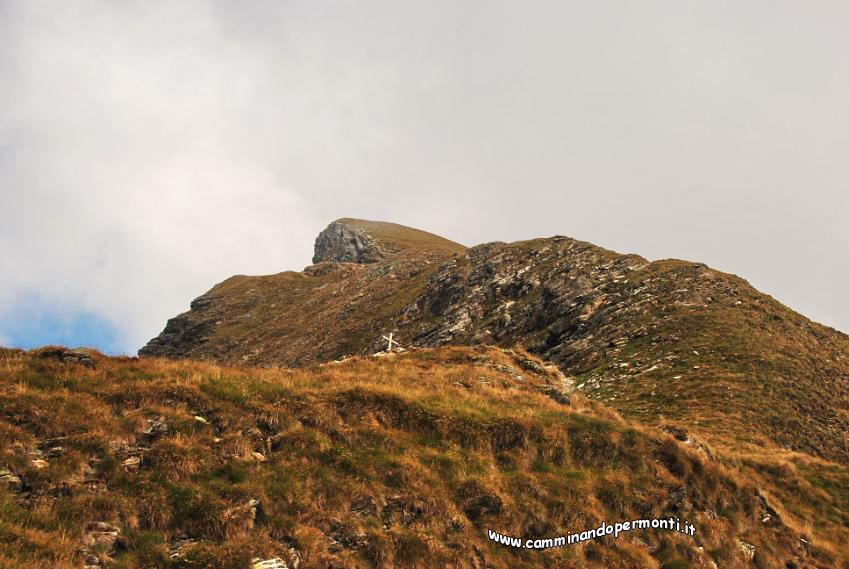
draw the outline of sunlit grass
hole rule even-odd
[[[792,537],[806,536],[821,567],[837,567],[846,527],[845,469],[827,468],[810,457],[799,464],[765,451],[756,463],[725,455],[722,464],[658,431],[630,425],[603,406],[574,393],[571,406],[559,405],[541,392],[553,378],[522,371],[523,382],[494,365],[512,366],[529,354],[481,347],[416,351],[393,357],[352,359],[343,363],[305,368],[230,368],[185,361],[96,357],[96,370],[12,351],[0,351],[0,466],[20,476],[27,486],[20,492],[0,484],[0,567],[79,567],[78,555],[88,524],[104,520],[122,527],[121,545],[111,552],[114,568],[243,567],[252,556],[287,556],[296,549],[303,567],[325,567],[331,562],[368,567],[471,567],[479,551],[490,567],[656,567],[699,556],[699,545],[723,560],[737,555],[732,535],[746,536],[774,556],[793,548]],[[671,514],[699,521],[699,542],[680,534],[641,532],[639,538],[659,554],[650,555],[629,536],[597,544],[584,544],[538,552],[515,550],[488,541],[486,527],[517,536],[550,537],[605,521]],[[763,526],[756,485],[767,492],[784,521],[782,526]],[[182,556],[171,559],[167,546],[179,537],[195,540]],[[34,452],[47,464],[34,464]],[[482,357],[493,365],[474,364]],[[152,425],[166,425],[152,435]]]

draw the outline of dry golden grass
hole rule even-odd
[[[438,251],[461,254],[466,250],[465,246],[428,232],[392,223],[349,218],[343,218],[338,221],[365,231],[377,240],[381,245],[399,249],[406,252],[413,251],[420,251],[433,252]]]
[[[91,522],[108,522],[123,528],[109,566],[119,568],[247,567],[251,557],[287,556],[297,550],[301,567],[596,567],[651,568],[710,567],[710,559],[723,568],[749,566],[736,543],[738,539],[757,546],[756,564],[767,568],[791,559],[799,566],[844,567],[848,503],[841,483],[848,478],[842,467],[803,455],[743,457],[725,454],[714,460],[661,432],[629,424],[601,404],[574,394],[566,407],[542,393],[559,379],[555,371],[539,375],[518,368],[519,361],[530,357],[522,351],[453,347],[294,369],[229,368],[200,362],[94,357],[96,370],[39,356],[38,352],[0,351],[0,465],[23,479],[22,492],[0,482],[0,567],[80,567],[79,549]],[[695,537],[662,530],[643,530],[543,551],[513,549],[489,541],[486,528],[521,537],[552,537],[621,520],[672,515],[693,522],[698,529]],[[195,541],[171,559],[167,546],[184,537]],[[764,524],[763,495],[781,520]]]

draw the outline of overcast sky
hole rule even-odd
[[[314,237],[329,221],[345,216],[392,221],[429,230],[466,244],[564,234],[652,259],[674,257],[700,261],[748,279],[753,285],[813,319],[849,332],[849,4],[844,0],[688,0],[508,2],[306,1],[301,2],[0,0],[0,344],[28,346],[54,342],[133,353],[196,297],[231,274],[264,274],[301,269],[310,262]]]

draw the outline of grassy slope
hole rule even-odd
[[[344,218],[337,221],[368,232],[390,255],[380,263],[365,265],[327,262],[309,267],[302,273],[288,272],[264,276],[234,276],[218,284],[193,303],[196,308],[177,317],[193,332],[201,331],[191,338],[179,334],[164,343],[164,351],[154,354],[197,359],[211,359],[230,364],[252,364],[301,365],[334,359],[343,355],[374,351],[382,335],[392,326],[400,311],[418,295],[429,277],[439,264],[465,252],[464,246],[431,233],[391,223]],[[197,301],[209,303],[198,309]]]
[[[426,281],[435,264],[401,260],[392,262],[393,272],[387,271],[378,266],[345,263],[323,267],[321,272],[310,276],[291,272],[259,277],[234,277],[216,286],[201,298],[213,299],[212,305],[204,310],[187,313],[186,317],[206,324],[213,323],[208,342],[192,344],[188,352],[174,355],[196,359],[213,359],[229,363],[272,364],[293,366],[334,359],[342,355],[375,350],[373,344],[380,339],[404,305],[412,300]]]
[[[737,540],[756,545],[755,566],[778,567],[790,558],[799,566],[846,567],[839,551],[847,536],[846,470],[803,455],[765,456],[745,462],[729,454],[714,460],[663,433],[627,424],[600,405],[575,394],[569,407],[556,403],[541,393],[559,374],[519,370],[526,354],[493,349],[454,347],[295,369],[229,368],[207,363],[96,357],[96,370],[12,350],[0,350],[0,466],[23,479],[21,492],[0,484],[0,567],[79,567],[75,552],[92,522],[105,521],[122,528],[112,567],[247,567],[250,557],[299,554],[302,567],[582,567],[663,568],[748,566]],[[487,541],[485,527],[522,537],[550,537],[612,521],[670,514],[694,522],[696,537],[660,530],[640,531],[540,552],[515,550]],[[196,541],[171,560],[166,546],[179,537]],[[763,522],[767,509],[758,493],[767,499],[773,515]],[[256,515],[250,515],[249,500],[259,500]],[[124,462],[139,457],[138,468]]]
[[[465,246],[442,237],[428,232],[393,223],[349,218],[342,218],[336,221],[341,222],[364,231],[373,237],[376,241],[392,250],[400,250],[406,253],[413,252],[440,252],[452,254],[461,254],[466,250]]]
[[[592,368],[582,373],[577,381],[586,383],[585,393],[609,403],[623,414],[647,424],[671,420],[717,442],[733,440],[741,449],[751,453],[766,445],[810,453],[847,463],[849,453],[849,336],[811,321],[757,290],[738,277],[680,261],[657,261],[632,276],[628,285],[639,288],[647,278],[657,282],[651,292],[670,301],[653,305],[647,313],[624,314],[611,321],[628,331],[650,324],[648,332],[594,362]],[[724,297],[712,287],[713,297],[701,303],[672,302],[674,287],[693,289],[706,279],[734,288],[733,296]]]

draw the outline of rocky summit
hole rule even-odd
[[[363,263],[375,262],[385,258],[385,254],[380,245],[364,230],[353,225],[339,221],[332,223],[320,233],[315,242],[315,251],[312,261],[316,263],[327,261],[333,261]]]
[[[390,223],[351,219],[341,219],[333,222],[318,235],[315,242],[315,252],[313,258],[313,263],[332,261],[339,262],[373,263],[398,255],[409,255],[414,252],[453,253],[463,251],[465,247],[430,233]]]
[[[675,421],[709,439],[731,433],[736,443],[756,449],[765,444],[849,463],[849,336],[811,321],[750,286],[745,280],[694,262],[675,260],[649,261],[638,255],[617,253],[563,235],[513,243],[492,242],[468,248],[429,233],[389,223],[341,219],[330,224],[316,239],[314,263],[302,271],[255,277],[231,277],[192,302],[191,310],[170,320],[163,332],[140,351],[140,355],[214,360],[226,364],[297,366],[374,353],[386,348],[383,336],[392,331],[406,348],[451,345],[521,346],[559,368],[578,389],[636,420],[653,425]]]
[[[261,277],[235,276],[221,283],[191,303],[191,310],[170,320],[162,334],[139,351],[140,355],[203,359],[211,359],[232,364],[284,365],[289,366],[332,360],[348,355],[374,352],[382,335],[392,329],[401,311],[420,294],[435,269],[467,250],[464,246],[426,232],[388,223],[341,219],[332,224],[316,238],[315,258],[319,261],[300,272],[287,272]]]

